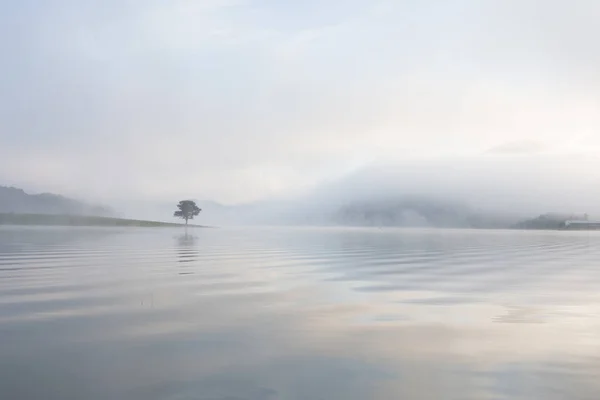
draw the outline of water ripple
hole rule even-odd
[[[124,398],[135,399],[197,398],[202,399],[389,399],[393,398],[518,399],[592,399],[600,390],[594,378],[600,370],[600,361],[593,356],[600,345],[599,269],[600,237],[597,233],[373,229],[243,229],[191,230],[187,233],[172,229],[0,228],[0,387],[6,388],[7,398],[86,399]]]

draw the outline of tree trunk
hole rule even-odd
[[[185,221],[186,225],[188,225],[188,219],[186,216]]]

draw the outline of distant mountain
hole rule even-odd
[[[95,205],[91,205],[83,202],[58,195],[49,193],[35,194],[28,194],[24,190],[17,188],[0,186],[0,213],[37,214],[59,214],[78,215],[101,216],[112,216],[112,211],[105,207]]]

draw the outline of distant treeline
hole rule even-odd
[[[538,216],[538,217],[520,222],[514,225],[513,228],[518,229],[528,229],[551,230],[555,230],[566,229],[566,221],[579,220],[587,220],[587,215],[548,213]]]
[[[504,216],[474,211],[464,204],[413,196],[408,196],[403,198],[395,198],[380,200],[374,200],[349,203],[339,209],[333,218],[335,222],[342,225],[369,226],[413,226],[459,228],[508,228],[517,221]]]

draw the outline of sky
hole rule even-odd
[[[141,199],[167,201],[184,197],[211,199],[229,204],[303,193],[328,180],[373,164],[447,158],[550,154],[600,154],[600,24],[600,2],[593,0],[461,0],[397,1],[315,0],[297,1],[241,0],[0,0],[0,184],[20,186],[32,191],[48,191],[105,202]]]

